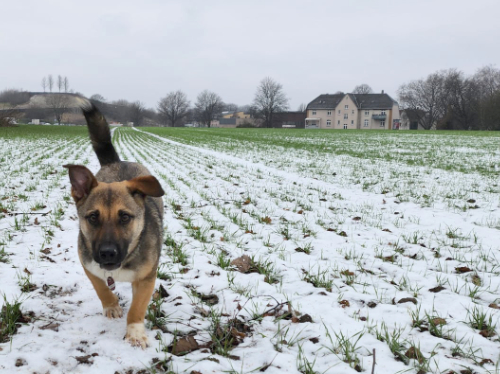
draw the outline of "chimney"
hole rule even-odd
[[[381,93],[384,94],[384,90],[382,90]]]

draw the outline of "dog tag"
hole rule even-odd
[[[107,282],[108,288],[112,291],[116,290],[115,289],[115,283],[114,279],[110,276],[107,278]]]

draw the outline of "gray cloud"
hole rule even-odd
[[[460,0],[422,1],[363,0],[343,2],[333,1],[144,1],[90,0],[78,2],[64,0],[30,1],[19,0],[2,5],[2,21],[0,25],[0,88],[14,87],[40,91],[40,79],[49,73],[68,76],[72,88],[87,95],[98,93],[109,99],[141,100],[149,106],[156,106],[157,101],[169,91],[183,89],[192,102],[204,88],[217,92],[225,101],[246,104],[252,101],[257,84],[266,75],[282,83],[294,109],[301,103],[310,101],[321,93],[352,90],[357,84],[368,83],[376,91],[384,90],[394,97],[400,84],[426,75],[436,70],[455,67],[470,75],[481,66],[500,61],[500,52],[498,48],[500,2],[491,0],[467,1]]]

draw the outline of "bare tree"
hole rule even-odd
[[[28,100],[30,95],[26,92],[14,89],[8,89],[0,92],[0,127],[5,127],[14,126],[17,118],[21,115],[19,112],[15,110],[15,106],[20,103],[24,101],[23,97],[23,93],[28,94]]]
[[[137,101],[130,104],[129,109],[129,113],[130,119],[134,124],[134,126],[142,126],[146,109],[143,103],[139,101]]]
[[[273,127],[273,119],[274,113],[284,111],[288,109],[288,100],[285,94],[284,94],[282,85],[269,77],[265,77],[260,83],[257,89],[253,103],[257,110],[263,118],[265,127]]]
[[[19,114],[15,109],[8,107],[7,108],[5,104],[1,103],[0,104],[0,127],[7,127],[14,126],[16,122],[16,120],[19,115]]]
[[[373,89],[367,84],[362,84],[355,87],[352,92],[354,94],[368,94],[373,93]]]
[[[500,131],[500,90],[498,90],[492,96],[488,98],[483,100],[481,104],[480,116],[481,124],[481,129],[486,130],[491,130]]]
[[[0,103],[9,104],[9,106],[15,106],[29,102],[30,98],[29,92],[23,90],[15,89],[6,89],[0,92]]]
[[[500,69],[496,68],[490,64],[479,69],[476,73],[473,78],[477,83],[479,87],[481,94],[481,98],[489,98],[495,95],[500,89]]]
[[[442,74],[438,73],[434,73],[423,79],[413,81],[407,84],[403,84],[398,90],[400,102],[403,108],[412,110],[416,117],[419,123],[424,129],[429,130],[441,119],[444,113],[443,95],[444,91],[444,80]]]
[[[142,124],[144,126],[160,126],[160,123],[158,119],[158,114],[154,108],[146,108],[143,113],[144,117]]]
[[[54,83],[53,77],[50,73],[48,76],[47,84],[48,84],[49,91],[52,92]]]
[[[134,123],[134,126],[142,126],[142,122],[144,119],[144,112],[146,108],[143,103],[139,101],[134,101],[136,102],[131,103],[129,107],[129,115],[130,121]]]
[[[500,69],[496,68],[492,65],[488,65],[479,69],[473,77],[478,86],[480,98],[479,109],[479,116],[480,122],[479,127],[484,130],[500,130]]]
[[[224,108],[224,104],[220,96],[216,93],[205,90],[197,96],[197,101],[195,104],[195,111],[197,120],[209,127],[211,126],[211,121],[217,118],[220,114]]]
[[[61,75],[58,75],[57,80],[57,84],[59,92],[61,92],[63,88],[63,79]]]
[[[43,91],[45,94],[47,86],[48,85],[47,80],[47,78],[45,77],[43,77],[41,83],[42,89],[43,87]]]
[[[100,94],[95,94],[90,97],[90,100],[97,101],[104,103],[106,102],[106,99]]]
[[[417,80],[401,86],[398,91],[400,102],[403,108],[411,110],[411,115],[424,129],[429,129],[435,126],[439,129],[470,130],[482,129],[487,130],[500,129],[500,70],[490,64],[481,68],[472,76],[465,76],[463,72],[456,69],[452,69],[436,72],[423,79]]]
[[[444,93],[443,97],[447,112],[448,120],[451,124],[452,129],[470,130],[478,128],[479,101],[480,91],[478,83],[472,78],[466,78],[462,72],[454,69],[450,69],[445,73],[444,80]]]
[[[159,116],[161,120],[169,126],[174,127],[179,125],[181,121],[185,118],[190,104],[185,93],[179,90],[174,92],[171,92],[165,97],[160,100],[157,107]]]
[[[249,113],[250,111],[251,105],[247,105],[249,104],[245,105],[238,106],[237,111],[240,111],[245,113]]]
[[[69,81],[67,77],[66,76],[63,78],[63,82],[64,92],[67,93],[68,93],[69,89]]]
[[[298,108],[297,111],[302,112],[306,112],[307,106],[307,104],[303,103],[301,103]]]
[[[58,93],[54,93],[47,96],[46,102],[52,111],[55,120],[58,124],[62,123],[63,116],[66,111],[71,100],[67,95]]]
[[[224,106],[224,111],[228,112],[232,112],[233,114],[237,112],[238,112],[238,105],[233,103],[226,103]]]

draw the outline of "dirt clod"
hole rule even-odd
[[[200,294],[198,293],[197,295],[200,299],[203,302],[208,305],[214,305],[218,304],[219,300],[218,296],[214,294],[204,295],[205,294]]]
[[[437,326],[438,325],[445,325],[447,324],[446,320],[442,318],[436,317],[431,320],[433,325]]]
[[[310,315],[306,314],[305,314],[299,318],[299,323],[307,323],[305,322],[313,323],[313,321]]]
[[[350,302],[347,300],[342,300],[338,303],[343,307],[341,308],[345,308],[350,307]]]
[[[191,336],[188,336],[184,337],[174,341],[173,343],[169,348],[169,350],[173,355],[180,356],[184,355],[195,350],[199,349],[199,346],[195,339]]]
[[[247,255],[244,255],[240,257],[235,259],[230,263],[231,265],[236,267],[238,271],[242,273],[246,273],[250,270],[252,261],[251,262],[251,258]]]
[[[430,292],[432,292],[436,293],[441,291],[445,289],[446,288],[442,286],[439,286],[429,289]]]
[[[410,359],[414,359],[418,361],[419,363],[423,363],[425,359],[423,355],[419,349],[415,347],[410,347],[404,355]]]
[[[473,270],[467,267],[457,267],[456,266],[455,271],[460,274],[463,273],[471,272]]]
[[[478,333],[482,336],[486,338],[491,337],[492,337],[496,334],[495,333],[492,329],[487,328],[482,330]]]
[[[417,302],[416,298],[408,297],[407,298],[403,298],[398,301],[397,303],[399,304],[411,302],[415,304],[416,306]]]
[[[76,356],[75,358],[79,364],[85,364],[92,365],[93,363],[93,359],[91,358],[98,356],[98,353],[93,353],[93,354],[82,356]]]
[[[154,292],[153,296],[153,300],[157,301],[157,300],[169,297],[170,296],[163,286],[164,285],[160,285],[158,290]]]

